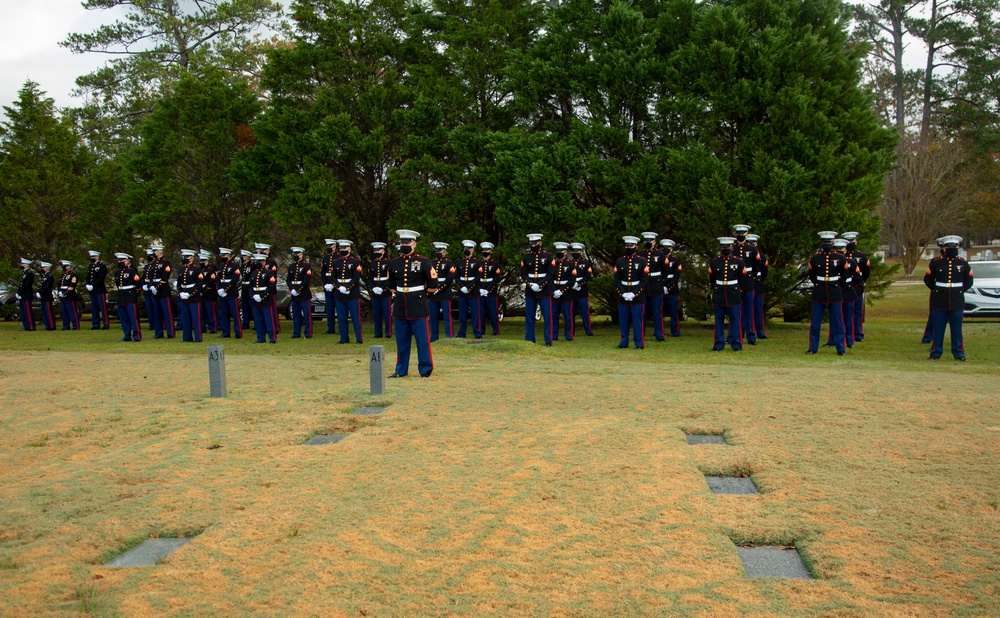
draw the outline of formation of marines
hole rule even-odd
[[[400,229],[399,258],[388,257],[386,242],[371,243],[372,259],[366,264],[352,254],[351,240],[326,239],[327,251],[315,276],[302,247],[291,247],[291,263],[281,275],[266,243],[254,243],[255,252],[219,247],[217,261],[210,251],[181,249],[181,263],[175,268],[165,257],[162,243],[149,246],[141,272],[129,253],[115,253],[117,269],[111,278],[118,293],[116,308],[125,342],[142,341],[138,307],[141,292],[150,331],[154,338],[175,338],[178,322],[184,342],[201,342],[204,332],[240,339],[252,320],[257,343],[276,343],[281,330],[277,304],[279,278],[288,290],[294,339],[313,337],[312,283],[321,283],[326,299],[327,334],[340,333],[340,343],[350,343],[349,321],[357,343],[362,343],[361,314],[362,285],[369,291],[376,338],[417,339],[420,375],[432,371],[428,345],[443,336],[481,339],[488,330],[499,335],[499,290],[503,275],[490,242],[462,241],[462,255],[456,262],[448,258],[448,243],[433,242],[434,258],[425,258],[413,252],[419,233]],[[679,296],[683,269],[672,239],[657,240],[657,232],[622,237],[624,249],[612,268],[620,331],[619,348],[645,348],[648,322],[657,341],[680,336]],[[543,249],[541,233],[527,235],[528,247],[518,269],[525,297],[525,340],[536,341],[536,315],[541,317],[544,344],[550,346],[562,336],[568,342],[575,338],[578,317],[587,336],[592,336],[588,285],[595,273],[582,243],[554,242],[552,254]],[[813,308],[807,354],[818,354],[824,316],[830,317],[826,344],[842,355],[864,339],[864,288],[872,270],[869,258],[857,248],[857,232],[820,231],[820,248],[807,262]],[[742,350],[744,341],[752,346],[766,337],[763,307],[768,265],[748,224],[733,225],[734,237],[719,237],[719,253],[708,262],[707,273],[715,322],[713,351]],[[80,329],[78,286],[82,283],[91,298],[92,329],[109,329],[107,271],[98,251],[88,251],[90,262],[81,282],[71,261],[63,260],[57,281],[50,262],[40,262],[40,284],[36,292],[31,260],[21,259],[23,273],[17,295],[24,330],[35,330],[32,298],[39,300],[45,330],[56,330],[54,303],[59,302],[64,330]],[[958,256],[959,236],[939,238],[940,255],[930,262],[924,282],[932,290],[925,342],[932,343],[930,359],[941,358],[945,327],[951,328],[953,357],[966,360],[961,330],[965,291],[972,286],[973,274],[970,265]],[[401,351],[396,376],[406,375],[409,347]],[[174,314],[172,279],[176,288],[178,316]],[[452,301],[457,301],[458,325],[454,324]]]

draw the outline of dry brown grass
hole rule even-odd
[[[228,357],[230,398],[209,400],[204,357],[115,354],[113,366],[76,352],[7,352],[8,369],[0,378],[6,401],[0,418],[0,615],[73,614],[94,585],[89,611],[99,615],[264,615],[385,616],[889,615],[996,614],[1000,592],[999,492],[993,479],[999,464],[1000,414],[989,369],[974,377],[872,366],[872,373],[830,365],[767,368],[754,364],[711,366],[622,361],[620,354],[582,361],[549,358],[544,350],[504,355],[441,345],[434,352],[439,368],[432,379],[391,380],[387,412],[378,417],[349,418],[356,406],[368,404],[366,367],[350,356]],[[814,581],[745,580],[732,540],[797,544],[818,579]],[[200,534],[155,568],[107,569],[100,563],[151,534]],[[711,470],[749,473],[764,493],[749,497],[711,495],[702,476]],[[688,446],[682,431],[724,431],[732,446]],[[309,435],[355,429],[354,435],[334,446],[302,447]]]

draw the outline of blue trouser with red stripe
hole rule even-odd
[[[33,315],[31,298],[23,298],[19,300],[19,309],[21,316],[23,330],[31,331],[35,330],[34,316]]]
[[[564,301],[560,300],[553,300],[553,340],[558,340],[559,324],[561,316],[564,324],[564,336],[565,340],[569,341],[573,339],[573,330],[574,326],[573,313],[573,300],[568,300]]]
[[[526,314],[525,319],[526,327],[525,340],[535,342],[535,313],[540,308],[544,326],[544,343],[551,344],[553,337],[552,310],[552,301],[551,297],[547,297],[537,298],[529,297],[525,299]]]
[[[395,374],[401,377],[407,375],[409,363],[411,346],[411,337],[416,343],[418,358],[418,371],[421,376],[428,374],[433,368],[433,362],[430,344],[429,330],[429,318],[419,318],[411,320],[394,319],[395,336],[397,347],[397,356]]]
[[[157,323],[156,338],[164,337],[164,330],[168,338],[175,338],[175,322],[171,304],[171,298],[169,295],[164,297],[158,297],[157,302],[159,309],[157,313]]]
[[[733,350],[742,350],[742,326],[741,305],[728,307],[718,306],[713,306],[714,311],[715,327],[714,344],[713,349],[718,350],[724,349],[726,343],[729,343]],[[727,315],[729,320],[729,326],[728,337],[725,336],[725,331],[724,326]]]
[[[753,291],[742,292],[741,321],[742,319],[742,331],[748,342],[752,344],[756,342],[756,333],[754,327],[754,321],[753,316],[755,303]]]
[[[587,335],[593,335],[589,311],[589,298],[585,296],[576,298],[573,301],[574,322],[575,320],[575,315],[581,316],[582,322]]]
[[[80,325],[79,315],[75,301],[61,301],[60,306],[63,324],[63,330],[79,329]]]
[[[201,303],[197,302],[187,303],[182,301],[179,305],[180,316],[183,334],[183,341],[188,342],[202,342],[201,321]]]
[[[344,301],[336,300],[336,309],[338,317],[338,324],[340,331],[340,343],[349,343],[349,335],[347,323],[349,316],[354,328],[356,343],[362,343],[362,338],[360,316],[360,299],[351,299]]]
[[[818,350],[822,321],[825,312],[829,307],[830,337],[839,354],[846,352],[845,341],[842,302],[835,302],[827,304],[817,302],[813,302],[813,311],[810,329],[809,350],[814,352]]]
[[[492,328],[492,335],[499,335],[499,317],[498,296],[489,296],[480,298],[480,315],[481,319],[480,332],[484,334],[487,320]]]
[[[297,300],[291,301],[291,311],[293,323],[293,338],[299,338],[303,333],[306,338],[311,338],[313,333],[312,324],[311,303],[309,299]]]
[[[147,314],[148,330],[154,332],[162,330],[158,325],[158,304],[155,296],[149,293],[144,293],[143,297]]]
[[[657,341],[662,341],[665,339],[663,329],[663,307],[664,303],[662,294],[657,295],[647,295],[645,310],[645,315],[651,319],[653,324],[654,336]],[[660,290],[664,286],[658,286]]]
[[[442,320],[445,325],[445,334],[446,338],[454,338],[454,327],[451,309],[451,300],[442,300],[440,301],[429,301],[430,315],[429,319],[430,335],[431,342],[439,340],[439,324]]]
[[[43,321],[45,325],[46,330],[55,330],[56,327],[55,322],[53,308],[53,302],[51,301],[42,300],[41,304]]]
[[[374,326],[374,337],[383,337],[383,333],[386,337],[392,336],[393,332],[392,326],[391,307],[391,297],[387,294],[383,296],[373,296],[371,300],[372,302],[372,311]]]
[[[859,293],[858,298],[855,302],[854,323],[854,332],[856,341],[863,341],[864,337],[863,325],[864,321],[864,314],[865,306],[863,293]]]
[[[273,320],[273,308],[270,305],[262,307],[253,306],[253,319],[258,343],[265,343],[265,336],[269,336],[272,343],[276,343],[276,333]]]
[[[109,328],[109,317],[107,313],[107,293],[101,294],[91,294],[92,326],[93,329],[105,328]]]
[[[630,326],[636,348],[645,348],[644,335],[645,329],[644,324],[645,304],[632,304],[618,303],[619,324],[621,337],[619,347],[628,347],[628,341]]]
[[[141,330],[137,310],[137,306],[134,302],[124,305],[117,305],[116,308],[119,319],[124,335],[125,341],[141,341]]]
[[[665,310],[669,317],[669,324],[671,335],[675,337],[680,336],[680,331],[679,298],[679,294],[667,294],[663,297],[666,309]]]
[[[202,331],[214,333],[218,331],[218,315],[219,309],[216,300],[202,300]]]
[[[327,334],[332,334],[336,333],[337,313],[335,292],[324,291],[325,306],[327,325]]]
[[[222,337],[230,337],[230,320],[232,320],[233,330],[235,334],[235,338],[241,338],[243,330],[242,320],[238,308],[241,301],[236,297],[226,297],[219,300],[220,323],[219,326],[221,331]]]
[[[759,337],[766,336],[764,313],[765,301],[765,292],[755,292],[754,293],[754,332]]]
[[[932,309],[933,329],[933,341],[930,356],[938,359],[943,353],[943,345],[944,333],[946,325],[950,327],[951,337],[951,352],[956,359],[965,357],[962,329],[964,309],[952,310]]]
[[[482,338],[482,333],[480,330],[480,317],[479,313],[480,305],[478,298],[472,297],[463,297],[459,296],[457,300],[458,304],[459,318],[459,330],[457,337],[465,339],[468,322],[471,321],[473,333],[476,338]]]

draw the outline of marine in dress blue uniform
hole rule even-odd
[[[660,245],[664,255],[663,271],[664,303],[664,316],[669,319],[669,327],[672,338],[681,336],[680,327],[680,302],[679,291],[683,269],[680,260],[674,253],[676,243],[671,239],[661,239]]]
[[[712,296],[715,326],[713,351],[723,351],[727,342],[733,351],[742,351],[742,290],[748,283],[748,274],[744,261],[733,253],[736,239],[732,237],[719,237],[720,255],[710,261],[708,275]],[[725,321],[728,317],[729,323],[728,337],[725,333]]]
[[[627,348],[630,326],[633,332],[633,338],[636,349],[644,349],[645,345],[644,335],[645,291],[648,280],[648,270],[645,259],[637,253],[638,237],[626,235],[623,239],[625,246],[625,254],[617,259],[614,271],[614,282],[618,299],[618,309],[620,333],[621,337],[618,348]]]
[[[754,286],[754,297],[753,318],[754,332],[758,339],[767,339],[764,310],[766,289],[765,284],[769,269],[769,262],[759,247],[759,234],[747,234],[746,242],[756,250],[760,258],[750,273],[752,277]]]
[[[254,315],[254,325],[257,339],[255,343],[262,344],[268,341],[273,344],[277,342],[277,333],[273,318],[274,297],[277,293],[277,277],[266,267],[267,255],[263,253],[257,253],[252,256],[255,266],[250,276],[250,289]]]
[[[143,301],[146,308],[148,331],[154,333],[159,329],[157,320],[157,316],[159,307],[155,295],[155,290],[151,285],[155,267],[156,256],[152,248],[145,249],[145,263],[141,275],[141,279],[143,294]]]
[[[372,305],[372,314],[374,326],[374,338],[392,337],[392,317],[391,313],[392,293],[386,286],[388,279],[387,267],[389,260],[386,254],[386,243],[374,241],[371,245],[373,252],[373,260],[369,263],[366,274]]]
[[[92,330],[109,329],[109,318],[107,310],[107,293],[106,282],[108,271],[106,264],[100,260],[100,253],[92,250],[88,252],[90,261],[85,278],[85,287],[90,295],[92,318]]]
[[[437,284],[432,291],[428,292],[430,341],[438,341],[441,323],[444,323],[444,333],[446,338],[453,338],[455,334],[451,305],[453,298],[453,288],[456,276],[456,270],[452,261],[446,257],[449,244],[442,242],[434,242],[435,257],[433,261],[433,265],[438,279]]]
[[[568,255],[569,243],[563,242],[553,242],[556,262],[552,296],[553,308],[553,340],[558,340],[560,316],[564,325],[564,337],[568,342],[574,339],[573,299],[572,291],[576,281],[576,264]]]
[[[265,255],[265,259],[261,267],[270,272],[273,278],[277,281],[278,275],[277,262],[270,256],[271,245],[264,243],[255,243],[255,249],[257,253]],[[277,309],[277,294],[275,293],[270,297],[271,301],[271,320],[276,337],[281,332],[280,315]]]
[[[846,255],[847,239],[837,237],[834,241],[834,251],[846,260],[848,267],[848,272],[841,280],[841,287],[842,299],[841,306],[843,315],[844,331],[844,339],[846,348],[851,349],[855,346],[853,319],[855,303],[857,299],[856,289],[854,285],[855,278],[860,276],[860,271],[852,258]],[[835,345],[832,335],[832,327],[831,327],[826,345],[831,346]]]
[[[573,302],[573,319],[575,331],[575,316],[580,315],[586,336],[593,336],[593,333],[589,309],[589,282],[594,276],[592,263],[583,254],[585,247],[583,243],[575,242],[570,244],[571,254],[576,272],[575,282],[571,289]]]
[[[243,331],[243,321],[241,317],[241,303],[240,294],[242,287],[242,279],[244,270],[242,261],[235,258],[230,248],[219,247],[220,263],[218,271],[217,288],[219,311],[219,320],[220,338],[230,338],[232,332],[236,339],[241,339]]]
[[[201,250],[199,254],[201,272],[203,277],[202,300],[202,332],[215,334],[219,329],[219,313],[217,289],[217,269],[212,262],[213,254],[206,250]]]
[[[311,291],[310,282],[312,274],[311,267],[304,255],[304,247],[291,247],[293,262],[288,268],[286,280],[286,285],[291,296],[290,307],[293,323],[292,339],[303,337],[308,338],[312,337]]]
[[[864,253],[857,249],[857,240],[859,232],[845,232],[842,237],[847,240],[846,255],[855,261],[860,271],[860,277],[854,277],[854,285],[857,298],[854,309],[853,321],[855,341],[860,342],[864,340],[865,302],[865,285],[871,274],[871,265],[869,257]]]
[[[483,338],[480,329],[481,321],[479,313],[480,306],[479,283],[482,276],[482,264],[474,255],[477,244],[471,240],[462,240],[463,254],[461,258],[454,263],[455,275],[453,286],[456,290],[458,307],[459,329],[456,338],[467,338],[467,325],[471,322],[474,337],[478,339]]]
[[[639,253],[645,260],[649,271],[646,289],[646,303],[644,320],[648,320],[652,322],[655,339],[660,342],[665,341],[664,330],[664,315],[663,311],[664,305],[664,265],[665,253],[656,247],[656,239],[658,234],[654,232],[645,232],[641,234],[643,241],[643,250]]]
[[[60,301],[60,308],[63,324],[62,330],[78,330],[80,326],[80,315],[77,303],[78,298],[77,291],[78,280],[75,271],[75,265],[70,260],[61,260],[61,264],[63,271],[60,277],[59,286],[57,294]]]
[[[525,285],[525,340],[535,343],[535,312],[540,310],[543,320],[544,341],[546,346],[551,346],[553,338],[552,309],[552,287],[556,265],[554,256],[542,250],[542,233],[527,234],[529,250],[522,260],[519,269],[520,278]]]
[[[429,329],[429,306],[426,293],[438,283],[438,275],[431,260],[415,253],[416,241],[420,234],[411,230],[401,229],[396,232],[400,239],[399,251],[401,255],[389,262],[387,288],[393,291],[395,298],[392,309],[397,352],[395,371],[389,378],[404,378],[408,373],[411,343],[415,342],[418,356],[418,371],[422,378],[429,378],[434,370]]]
[[[734,255],[742,259],[747,270],[748,279],[742,287],[742,304],[741,309],[742,331],[749,345],[757,345],[757,335],[754,322],[755,292],[754,278],[762,263],[761,257],[755,246],[747,240],[751,225],[738,224],[733,226],[735,234]]]
[[[487,322],[491,328],[493,335],[499,335],[500,314],[499,309],[499,288],[502,278],[502,273],[499,263],[491,258],[495,245],[489,242],[481,242],[480,247],[483,258],[483,269],[479,287],[480,301],[480,316],[481,320],[479,331],[485,334]]]
[[[142,338],[141,327],[137,309],[142,278],[132,264],[132,255],[122,252],[116,252],[115,256],[118,268],[114,280],[118,293],[116,309],[123,333],[122,342],[139,342]]]
[[[33,313],[32,303],[35,294],[34,285],[34,273],[31,269],[32,260],[21,258],[19,263],[22,270],[22,276],[20,280],[18,290],[15,295],[18,302],[23,331],[36,331]]]
[[[349,343],[348,316],[353,324],[356,343],[363,343],[360,315],[361,286],[363,278],[363,268],[360,260],[351,254],[352,241],[341,238],[338,242],[339,258],[335,266],[336,282],[335,295],[337,304],[338,324],[340,331],[340,339],[338,343],[343,344]]]
[[[843,296],[841,287],[843,279],[848,276],[848,266],[846,258],[834,251],[834,240],[837,232],[829,231],[819,232],[821,240],[821,250],[810,258],[808,269],[808,276],[813,284],[812,293],[812,303],[813,309],[807,354],[816,354],[818,350],[823,317],[827,310],[829,314],[831,337],[839,355],[846,355],[846,343],[844,329],[842,304]]]
[[[340,260],[337,251],[337,239],[325,239],[326,249],[321,265],[320,278],[323,285],[327,325],[326,334],[335,334],[337,320],[335,287],[336,289],[336,262]]]
[[[951,351],[955,360],[966,361],[962,328],[964,312],[964,293],[974,285],[974,275],[971,265],[958,254],[962,240],[961,236],[951,235],[940,238],[939,242],[944,248],[944,257],[932,260],[924,276],[924,283],[930,290],[930,302],[933,320],[933,338],[929,360],[937,360],[942,356],[945,326],[950,327],[951,343]]]
[[[183,262],[177,274],[177,287],[179,299],[178,305],[181,319],[182,335],[182,340],[186,342],[202,342],[202,337],[201,327],[202,323],[201,314],[202,309],[201,298],[204,277],[199,266],[196,262],[196,251],[187,249],[182,249],[181,254]]]
[[[36,296],[39,300],[41,305],[43,322],[45,326],[45,330],[50,331],[56,330],[53,306],[53,297],[55,285],[54,277],[51,271],[52,264],[48,262],[43,261],[39,262],[42,269],[41,282],[38,292],[36,292]]]
[[[150,284],[158,305],[156,328],[154,339],[166,338],[175,338],[175,319],[172,304],[170,281],[172,273],[172,265],[164,256],[164,245],[154,243],[150,248],[154,250],[156,257],[154,272],[151,278]]]

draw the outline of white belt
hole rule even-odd
[[[221,283],[225,284],[229,283],[234,280],[232,279],[223,279],[222,278]]]
[[[345,284],[350,283],[353,281],[350,279],[338,279],[338,282],[342,284]]]
[[[267,291],[268,288],[266,287],[254,287],[253,290],[258,292],[263,291]]]
[[[445,277],[439,277],[438,280],[440,282],[444,282],[448,279]]]
[[[628,281],[630,282],[623,282],[622,281],[623,285],[630,286],[636,286],[641,284],[642,283],[638,281],[634,282]]]
[[[388,279],[388,277],[376,277],[372,279],[376,281],[387,281]]]
[[[292,285],[299,285],[303,282],[301,281],[292,281]]]
[[[401,287],[397,289],[403,293],[422,291],[425,289],[423,285],[418,286],[408,287]]]
[[[531,278],[543,278],[547,276],[547,274],[528,274],[528,277]]]
[[[120,286],[119,289],[122,290],[128,290],[133,289],[136,287],[134,285],[131,285],[127,286]]]
[[[719,280],[715,280],[715,284],[725,286],[738,284],[740,282],[737,280],[729,280],[725,281]]]
[[[672,275],[667,275],[666,277],[667,279],[674,278],[675,275],[671,274]]]
[[[556,281],[556,284],[561,285],[565,285],[569,283],[569,281],[567,280],[564,280],[560,281]]]
[[[490,282],[494,281],[494,278],[490,278],[486,279],[483,279],[483,282]]]
[[[187,289],[195,287],[198,284],[184,284],[180,287]]]
[[[650,271],[649,276],[661,276],[662,272],[658,271],[659,272],[651,272]]]
[[[840,281],[840,276],[834,276],[832,277],[817,277],[818,281],[828,282]]]
[[[936,287],[955,288],[961,287],[965,284],[961,282],[952,283],[944,282],[936,282]]]
[[[844,279],[846,280],[844,281],[849,283],[853,281],[853,278],[851,277]]]
[[[473,281],[477,278],[475,277],[460,277],[459,280],[464,281]]]

